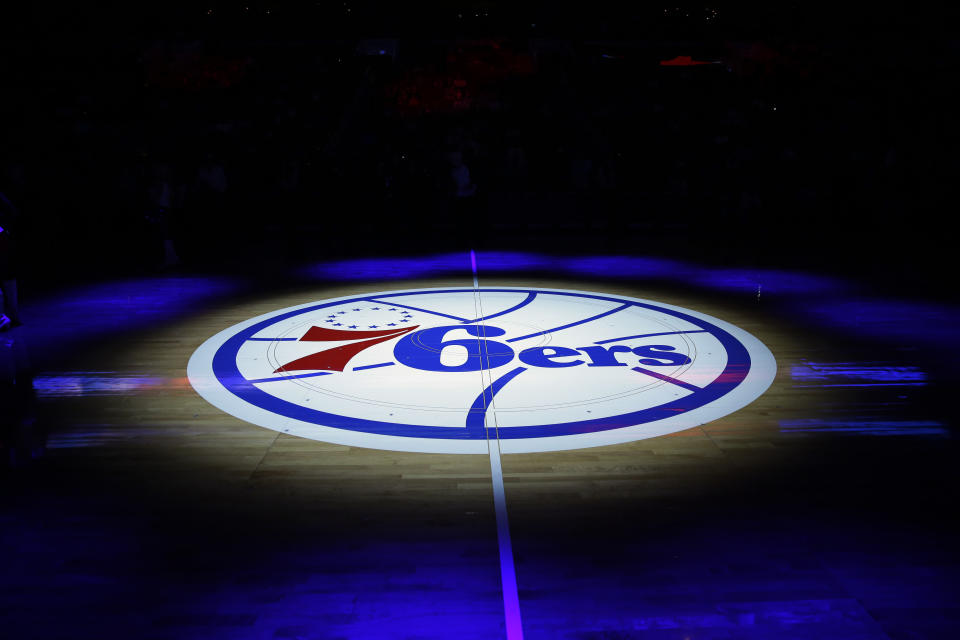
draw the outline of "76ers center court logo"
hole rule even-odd
[[[499,439],[503,453],[548,451],[622,443],[684,430],[729,414],[756,399],[771,384],[777,366],[771,353],[761,342],[743,330],[702,313],[650,301],[605,294],[563,290],[483,287],[392,291],[316,302],[280,310],[245,321],[210,338],[193,353],[187,371],[194,388],[213,405],[239,418],[284,433],[343,445],[416,452],[487,453],[487,439]]]

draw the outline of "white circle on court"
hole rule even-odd
[[[391,291],[312,302],[255,317],[218,333],[202,344],[189,360],[188,375],[192,385],[209,403],[243,420],[284,433],[343,445],[403,451],[486,454],[488,438],[498,438],[502,453],[537,452],[617,444],[675,432],[709,422],[746,406],[769,388],[777,368],[772,354],[760,341],[741,328],[699,312],[653,301],[600,293],[539,288],[467,287]]]

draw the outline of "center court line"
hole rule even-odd
[[[478,322],[483,320],[487,320],[512,313],[529,304],[536,298],[536,292],[530,292],[525,299],[516,305],[510,308],[491,315],[484,318],[479,318],[470,321],[466,324]]]
[[[489,399],[490,407],[484,406],[484,424],[487,440],[493,489],[501,574],[501,578],[507,640],[523,640],[523,634],[515,566],[509,527],[502,467],[500,446],[495,411],[490,411],[493,407],[493,393]],[[475,253],[472,249],[470,253],[476,304],[479,312],[477,316],[482,328],[484,317],[480,297]],[[485,371],[489,376],[489,369],[481,369],[483,391],[480,396],[486,404],[486,389],[493,386],[482,378]],[[496,438],[490,439],[490,426],[487,422],[487,416],[493,416],[493,431]],[[481,338],[477,338],[481,346],[485,345]]]

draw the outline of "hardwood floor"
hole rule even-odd
[[[501,638],[504,624],[489,461],[485,456],[407,453],[348,447],[294,437],[252,425],[224,413],[200,398],[186,380],[186,360],[208,336],[253,316],[304,302],[384,289],[473,285],[463,278],[241,292],[198,302],[194,311],[45,357],[36,378],[39,424],[50,427],[43,459],[4,478],[0,615],[10,638]],[[586,640],[646,638],[949,638],[958,633],[956,529],[948,514],[956,497],[955,444],[929,407],[930,387],[904,385],[860,386],[851,378],[803,378],[811,364],[847,363],[847,370],[903,366],[903,353],[855,343],[785,319],[766,303],[687,290],[583,280],[488,278],[483,286],[540,286],[604,292],[651,299],[702,311],[744,328],[769,346],[778,361],[777,379],[765,394],[747,407],[707,424],[667,436],[607,447],[504,456],[503,467],[526,637]],[[867,427],[882,423],[935,425],[920,435],[882,436]],[[858,422],[845,432],[831,427]]]

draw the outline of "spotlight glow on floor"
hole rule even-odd
[[[227,329],[205,342],[192,357],[187,371],[193,386],[212,404],[249,422],[303,437],[353,446],[405,451],[486,454],[488,438],[500,440],[503,453],[574,449],[627,442],[687,429],[731,413],[761,396],[773,379],[777,367],[771,352],[748,332],[713,317],[665,304],[606,294],[551,289],[465,288],[392,291],[311,303],[266,314]]]

